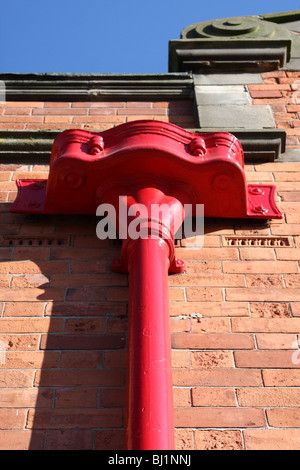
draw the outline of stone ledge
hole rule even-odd
[[[30,163],[34,164],[39,163],[49,164],[50,160],[52,145],[55,138],[61,131],[44,130],[30,131],[5,130],[0,132],[0,163]],[[240,141],[244,149],[245,161],[249,161],[253,160],[260,161],[272,161],[276,160],[280,157],[280,153],[285,151],[286,134],[284,130],[278,130],[274,129],[270,130],[264,129],[265,130],[222,128],[206,128],[200,129],[187,129],[192,132],[202,133],[211,132],[229,132],[236,136]]]
[[[193,84],[193,76],[188,73],[169,73],[165,74],[53,74],[0,74],[0,80],[5,84],[6,100],[11,101],[109,101],[116,100],[131,101],[145,100],[192,99],[194,95]]]

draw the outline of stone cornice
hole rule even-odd
[[[0,162],[5,163],[42,163],[49,164],[53,142],[61,131],[45,130],[32,130],[28,131],[16,130],[0,130]],[[279,158],[280,154],[285,151],[285,146],[286,134],[284,130],[276,129],[265,129],[261,130],[247,129],[242,129],[199,128],[195,129],[188,129],[188,131],[201,133],[212,132],[229,132],[236,136],[240,141],[244,151],[245,161],[273,161]]]
[[[6,100],[11,101],[79,101],[146,100],[189,99],[193,97],[193,76],[189,73],[145,74],[57,74],[53,73],[41,74],[19,74],[1,73],[0,80],[5,86]]]

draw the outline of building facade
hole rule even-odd
[[[123,123],[144,119],[168,122],[195,132],[227,131],[239,138],[244,150],[246,176],[249,183],[276,184],[276,201],[283,214],[283,219],[263,222],[211,218],[205,220],[204,247],[197,247],[197,238],[176,240],[177,256],[185,261],[186,273],[169,276],[170,321],[172,334],[173,388],[176,450],[300,449],[300,354],[299,347],[300,317],[300,187],[300,11],[254,17],[232,18],[191,25],[183,31],[180,39],[169,41],[169,73],[152,75],[0,74],[6,96],[1,104],[0,129],[0,449],[55,450],[59,449],[116,450],[124,448],[128,284],[127,275],[111,272],[111,261],[119,257],[121,246],[118,240],[99,240],[96,235],[97,216],[30,215],[10,213],[9,209],[16,196],[18,178],[47,178],[52,143],[58,133],[66,129],[105,130]]]

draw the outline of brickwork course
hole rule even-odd
[[[271,183],[277,186],[276,200],[284,219],[264,222],[215,219],[205,220],[204,246],[197,248],[197,240],[186,238],[176,243],[176,256],[186,262],[186,272],[169,276],[170,321],[171,327],[176,450],[272,450],[300,448],[300,192],[299,184],[300,161],[246,162],[245,170],[248,183]],[[16,178],[48,178],[48,165],[34,162],[17,163],[13,162],[0,163],[0,331],[0,449],[37,450],[80,449],[109,450],[124,449],[128,282],[127,275],[112,273],[111,261],[119,257],[121,245],[115,240],[99,240],[96,235],[97,216],[60,216],[11,214],[8,209],[16,196]],[[1,130],[62,130],[72,128],[103,130],[132,120],[155,119],[191,129],[198,125],[192,100],[95,102],[9,101],[0,104],[0,126]],[[294,103],[300,72],[275,70],[260,73],[260,83],[245,84],[253,106],[270,105],[277,129],[286,129],[288,150],[300,150],[300,104]],[[225,242],[229,237],[275,237],[286,240],[286,245],[250,246]],[[19,236],[17,243],[8,240],[13,236]]]

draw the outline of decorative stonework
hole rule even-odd
[[[184,29],[181,34],[181,39],[198,38],[196,37],[205,38],[216,38],[214,37],[222,38],[226,37],[231,38],[261,38],[266,37],[271,38],[278,34],[287,34],[285,29],[283,33],[280,27],[274,23],[267,21],[260,20],[258,17],[235,17],[233,18],[221,19],[193,24]]]
[[[258,16],[249,16],[220,19],[192,24],[184,29],[181,34],[181,39],[170,41],[169,56],[169,71],[174,72],[190,71],[197,73],[217,72],[226,70],[242,72],[257,71],[265,71],[283,67],[293,58],[300,57],[299,53],[300,39],[289,31],[285,26]]]

